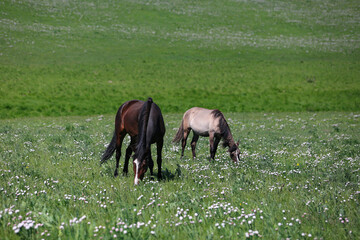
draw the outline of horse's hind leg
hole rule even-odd
[[[117,178],[118,174],[119,163],[121,155],[121,148],[123,140],[126,134],[120,134],[120,136],[118,136],[116,146],[116,166],[114,174],[115,178],[116,176]]]
[[[127,175],[128,171],[128,166],[129,160],[133,151],[135,150],[136,141],[135,139],[137,138],[131,137],[131,141],[129,145],[126,150],[125,161],[123,169],[123,175]]]
[[[162,172],[161,168],[162,162],[162,152],[163,144],[163,140],[162,138],[158,141],[157,142],[157,159],[158,171],[158,175],[157,175],[159,180],[162,179]]]
[[[182,134],[184,134],[182,140],[182,148],[181,159],[184,155],[184,151],[186,144],[187,138],[191,130],[192,129],[184,129],[184,133]]]
[[[198,136],[193,130],[193,137],[191,142],[191,146],[192,150],[193,158],[196,158],[196,154],[195,151],[196,145],[199,138],[199,134]]]

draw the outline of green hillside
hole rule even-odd
[[[188,1],[110,1],[58,1],[54,0],[34,1],[15,1],[5,0],[0,2],[0,118],[12,118],[22,116],[44,116],[114,114],[121,103],[130,99],[146,99],[149,95],[158,103],[164,112],[181,112],[194,105],[220,109],[225,112],[280,111],[358,111],[360,107],[360,4],[357,0],[343,1],[248,1],[244,0]]]

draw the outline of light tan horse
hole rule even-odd
[[[238,143],[236,144],[234,140],[229,127],[227,123],[223,114],[218,110],[212,110],[196,107],[195,107],[188,110],[184,113],[181,125],[172,142],[178,143],[182,139],[182,150],[181,157],[183,157],[187,138],[191,130],[193,130],[193,137],[191,143],[192,152],[194,159],[196,156],[195,149],[199,136],[209,137],[210,145],[210,156],[213,161],[216,153],[217,147],[221,139],[223,139],[223,146],[229,148],[230,156],[234,162],[238,162],[239,160],[240,151],[238,147]]]

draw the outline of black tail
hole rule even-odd
[[[145,102],[141,110],[139,118],[138,135],[138,143],[136,149],[136,151],[134,157],[142,159],[142,157],[148,150],[146,146],[146,135],[149,117],[153,100],[149,97],[147,102]]]
[[[184,135],[183,122],[184,121],[182,121],[180,126],[173,140],[174,143],[176,143],[180,142],[180,139],[181,141]]]
[[[113,137],[110,143],[105,151],[102,156],[101,161],[100,163],[102,164],[111,157],[114,153],[116,149],[116,132],[114,132]]]
[[[121,115],[122,109],[126,103],[125,103],[120,106],[116,115],[115,122],[115,130],[113,136],[113,137],[107,148],[103,154],[100,163],[103,164],[107,160],[111,158],[111,157],[114,153],[116,149],[116,143],[117,139],[116,130],[116,126],[118,122],[121,118]]]

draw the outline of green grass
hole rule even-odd
[[[360,105],[359,58],[359,23],[358,14],[360,7],[358,1],[300,1],[296,2],[282,1],[138,1],[6,1],[0,2],[0,119],[33,116],[51,116],[113,114],[121,103],[130,99],[146,99],[149,95],[162,106],[163,112],[182,112],[195,105],[211,108],[218,108],[226,112],[331,111],[358,111]]]
[[[99,165],[101,154],[110,140],[113,129],[113,116],[42,118],[32,118],[0,120],[0,233],[3,239],[116,239],[229,239],[237,238],[244,239],[247,233],[253,239],[358,239],[360,235],[359,208],[359,149],[360,138],[359,113],[282,113],[270,114],[248,113],[226,113],[234,138],[240,139],[241,161],[237,165],[233,163],[225,149],[219,147],[215,162],[208,162],[209,150],[208,139],[200,138],[197,148],[198,159],[191,159],[191,147],[187,146],[184,159],[180,160],[179,146],[173,145],[171,141],[180,123],[181,114],[164,114],[167,129],[163,152],[163,181],[151,180],[148,174],[138,187],[133,187],[133,172],[126,176],[113,177],[115,165],[114,157],[103,165]],[[120,169],[124,161],[122,156]]]
[[[249,238],[278,239],[359,239],[359,177],[360,43],[359,20],[360,4],[357,0],[293,1],[248,1],[244,0],[184,1],[141,0],[113,1],[4,0],[0,3],[0,236],[5,239],[219,239]],[[133,187],[133,175],[113,177],[115,163],[113,158],[100,167],[100,157],[110,140],[113,129],[113,118],[120,104],[131,99],[145,99],[150,96],[160,106],[164,114],[167,130],[163,152],[163,181],[151,180],[149,176],[137,187]],[[179,147],[171,144],[183,112],[193,106],[217,108],[225,113],[235,138],[240,140],[242,159],[238,166],[232,163],[225,149],[219,149],[215,162],[208,163],[209,150],[208,139],[200,139],[197,149],[198,159],[192,160],[189,146],[182,161],[179,157]]]

